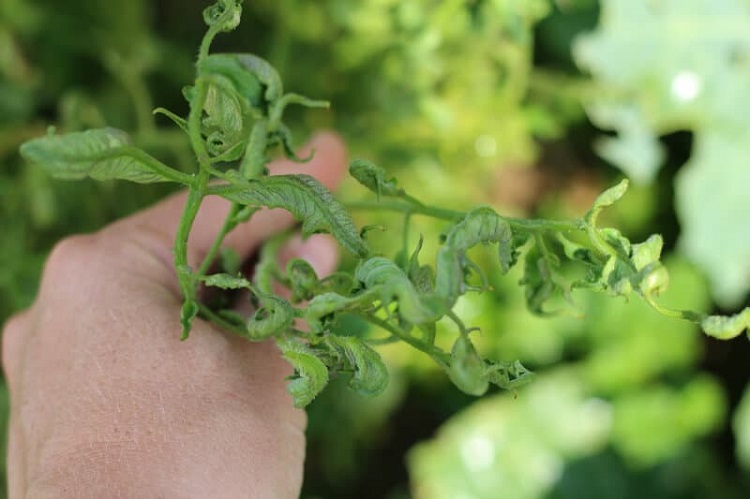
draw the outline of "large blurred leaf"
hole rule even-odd
[[[435,439],[417,446],[410,454],[409,459],[414,497],[436,499],[463,497],[481,499],[504,497],[516,499],[535,499],[545,497],[562,474],[566,459],[597,453],[604,446],[609,431],[611,411],[607,403],[588,394],[580,378],[572,371],[562,371],[553,375],[541,377],[522,391],[517,400],[505,394],[478,402],[444,426]]]
[[[743,468],[750,471],[750,385],[748,385],[733,417],[733,425],[736,441],[736,453],[739,461]]]
[[[743,0],[603,0],[600,27],[594,33],[580,39],[575,51],[578,64],[591,72],[600,89],[588,104],[588,112],[597,126],[617,131],[619,136],[600,141],[598,152],[638,182],[652,182],[661,166],[664,154],[658,141],[660,135],[680,130],[694,132],[694,152],[676,180],[676,209],[682,224],[681,248],[709,274],[716,299],[726,305],[735,305],[750,288],[750,232],[746,216],[750,209],[750,196],[746,194],[750,179],[749,157],[750,101],[746,96],[750,83],[750,3]]]

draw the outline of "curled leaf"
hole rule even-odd
[[[236,276],[224,273],[219,273],[203,277],[202,280],[205,285],[222,289],[251,289],[251,283],[245,278],[240,276]]]
[[[387,304],[394,300],[398,303],[398,314],[407,321],[414,324],[433,322],[440,318],[448,310],[433,294],[420,294],[414,286],[406,273],[392,261],[383,257],[374,257],[360,263],[355,272],[355,280],[368,290],[377,290],[380,300]]]
[[[277,339],[277,344],[281,350],[283,357],[295,368],[295,373],[288,378],[287,392],[293,397],[295,407],[302,408],[308,405],[323,389],[327,385],[329,378],[328,368],[308,347],[294,340]]]
[[[468,263],[465,255],[468,249],[481,243],[485,244],[494,243],[498,244],[498,255],[503,273],[507,271],[516,259],[512,232],[509,223],[489,207],[480,207],[472,210],[462,220],[452,227],[446,236],[444,245],[438,253],[436,272],[436,291],[449,307],[453,306],[459,295],[464,292],[465,284],[464,280],[465,272]]]
[[[381,394],[387,386],[389,378],[388,371],[382,359],[379,354],[356,337],[346,336],[330,336],[327,341],[342,350],[349,365],[354,372],[349,384],[352,389],[364,396],[372,397]]]
[[[487,370],[490,382],[504,389],[515,389],[530,382],[533,378],[534,374],[523,366],[518,360],[510,363],[502,362],[496,362],[491,364]]]
[[[265,295],[260,298],[261,306],[250,318],[246,324],[247,337],[252,340],[263,340],[277,334],[285,332],[293,323],[295,316],[294,310],[290,303],[282,298],[271,295]]]
[[[290,287],[292,293],[291,300],[294,303],[311,299],[314,295],[319,283],[318,277],[313,267],[305,260],[296,258],[289,261],[286,268],[286,274],[289,281]]]
[[[701,327],[707,335],[724,340],[735,338],[747,330],[750,335],[750,307],[744,309],[739,313],[732,316],[724,316],[714,315],[704,318],[701,323]]]
[[[256,78],[265,89],[264,96],[266,103],[271,103],[275,102],[283,96],[283,86],[282,81],[278,73],[271,64],[262,58],[252,54],[235,54],[236,59],[244,68],[248,72]]]
[[[203,10],[203,16],[204,22],[210,27],[215,27],[220,31],[228,32],[233,30],[239,25],[242,11],[241,0],[220,0]]]
[[[664,265],[657,261],[649,264],[645,267],[637,274],[635,279],[637,283],[639,291],[646,297],[655,297],[665,292],[669,285],[669,273]]]
[[[263,90],[262,85],[258,78],[253,74],[243,65],[239,54],[212,54],[203,59],[198,69],[200,75],[208,77],[209,81],[217,82],[223,79],[231,84],[229,86],[225,85],[223,87],[224,91],[228,91],[230,87],[235,93],[243,98],[249,106],[256,107],[262,107]]]
[[[451,361],[448,371],[449,376],[451,380],[459,389],[468,394],[477,396],[481,396],[487,391],[489,384],[489,377],[485,363],[479,355],[471,341],[466,334],[461,334],[454,343],[451,353]]]
[[[386,173],[384,169],[366,160],[360,159],[356,159],[350,163],[349,170],[350,175],[361,184],[376,194],[378,198],[382,195],[387,196],[398,196],[404,192],[397,187],[395,179],[385,179]]]
[[[622,197],[626,192],[629,186],[629,182],[627,179],[623,179],[622,181],[612,188],[608,189],[598,196],[590,210],[585,215],[585,221],[592,227],[596,225],[596,220],[600,212],[605,208],[612,205]]]
[[[346,308],[351,305],[354,301],[353,299],[333,292],[327,292],[315,296],[307,305],[304,310],[304,317],[309,322],[315,322],[329,315]]]

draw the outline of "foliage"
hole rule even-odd
[[[591,72],[599,89],[589,97],[588,113],[597,126],[616,131],[618,136],[600,140],[599,153],[637,182],[652,182],[666,158],[658,136],[682,130],[693,133],[692,153],[675,180],[675,204],[682,228],[680,245],[683,251],[709,274],[716,298],[726,306],[737,306],[750,290],[750,232],[742,214],[750,210],[746,187],[750,179],[745,159],[749,155],[747,131],[750,127],[745,91],[750,80],[748,49],[750,26],[750,11],[746,2],[740,0],[632,1],[603,0],[600,26],[594,32],[580,39],[574,51],[579,65]]]
[[[486,206],[463,214],[428,207],[402,191],[375,165],[359,162],[352,165],[355,178],[379,196],[396,198],[388,208],[404,212],[407,221],[415,212],[449,222],[434,268],[419,263],[420,243],[403,264],[371,253],[347,212],[315,178],[305,175],[268,176],[269,153],[277,144],[295,161],[289,130],[282,120],[284,110],[290,103],[319,108],[328,104],[284,92],[279,74],[264,60],[249,54],[209,54],[211,43],[217,34],[233,30],[239,25],[242,8],[236,0],[220,0],[202,13],[208,28],[198,52],[195,83],[183,91],[191,110],[186,118],[162,109],[187,135],[199,166],[197,174],[187,175],[132,147],[124,131],[107,128],[61,135],[53,134],[23,143],[20,154],[30,163],[43,166],[59,178],[125,179],[141,183],[172,181],[188,187],[188,196],[174,245],[176,271],[184,299],[182,310],[183,339],[188,337],[194,318],[199,315],[251,340],[276,339],[286,359],[296,368],[288,388],[299,408],[308,405],[325,386],[331,373],[352,372],[352,388],[371,395],[383,392],[388,379],[381,358],[361,338],[336,336],[331,326],[342,314],[354,314],[384,329],[392,339],[401,340],[429,355],[461,390],[472,395],[484,395],[490,383],[509,389],[525,382],[529,373],[518,363],[498,363],[482,358],[470,340],[471,329],[452,311],[458,298],[468,291],[485,289],[486,277],[466,253],[477,244],[497,244],[503,274],[517,262],[520,250],[526,247],[523,283],[529,308],[539,314],[551,313],[546,304],[559,295],[571,303],[570,289],[583,287],[624,297],[635,291],[657,310],[700,323],[713,336],[730,338],[741,334],[748,326],[745,319],[750,311],[731,319],[667,310],[654,301],[668,285],[667,271],[659,261],[662,245],[658,235],[633,245],[616,230],[597,227],[598,214],[626,194],[626,180],[601,194],[583,219],[570,222],[507,219]],[[257,271],[253,282],[235,274],[208,274],[225,236],[262,207],[286,209],[302,222],[302,235],[328,231],[360,261],[353,274],[343,279],[350,284],[333,288],[309,270],[307,275],[286,274],[269,261]],[[187,239],[203,198],[214,194],[233,203],[214,244],[197,270],[187,264]],[[231,310],[213,310],[197,298],[200,284],[225,289],[247,288],[258,308],[252,317],[244,319]],[[449,353],[435,345],[434,324],[444,317],[454,322],[458,333]],[[568,283],[559,271],[563,259],[581,263],[586,270],[585,278]],[[273,293],[271,281],[278,281],[309,301],[298,306]],[[306,322],[310,332],[297,329],[295,318]],[[478,274],[483,285],[472,285],[471,274]],[[410,251],[406,239],[402,251]]]
[[[222,253],[225,273],[192,278],[228,288],[252,286],[257,313],[244,319],[242,334],[263,336],[287,319],[278,310],[307,315],[326,339],[314,345],[291,336],[277,339],[298,373],[289,386],[305,404],[326,380],[330,385],[311,403],[305,497],[351,497],[353,489],[377,498],[404,486],[402,456],[411,444],[426,441],[411,455],[430,462],[456,458],[456,448],[470,447],[474,421],[493,435],[509,432],[530,437],[516,442],[509,471],[533,471],[536,455],[554,456],[563,469],[554,483],[541,481],[546,498],[641,497],[734,499],[745,496],[714,439],[701,438],[715,432],[735,395],[725,396],[704,368],[716,366],[716,342],[699,337],[693,324],[657,315],[639,300],[611,300],[610,293],[642,294],[640,273],[661,250],[672,284],[660,303],[702,311],[711,310],[704,283],[695,270],[673,256],[668,225],[654,211],[664,191],[632,183],[627,195],[596,217],[596,232],[618,251],[626,244],[606,224],[645,240],[627,257],[608,264],[585,230],[558,231],[559,225],[529,232],[501,213],[528,214],[492,196],[500,178],[515,190],[524,190],[497,170],[541,160],[544,185],[554,186],[537,212],[566,226],[586,223],[586,217],[563,223],[557,218],[582,215],[594,200],[571,201],[581,184],[601,191],[612,175],[585,157],[587,178],[570,169],[570,145],[588,140],[581,127],[567,128],[578,115],[578,97],[596,100],[603,94],[550,70],[539,51],[540,39],[567,59],[568,40],[581,30],[575,5],[586,5],[585,15],[595,20],[594,1],[518,2],[510,1],[444,2],[444,11],[429,1],[261,0],[243,5],[252,12],[236,32],[217,39],[205,72],[214,75],[209,113],[204,105],[200,134],[211,154],[239,155],[247,139],[263,139],[256,117],[234,90],[256,104],[267,98],[256,74],[242,69],[251,56],[219,56],[218,50],[237,52],[251,47],[278,68],[286,87],[332,100],[332,109],[284,108],[284,121],[296,135],[324,125],[342,131],[354,153],[388,167],[387,173],[368,161],[353,161],[350,172],[369,188],[361,190],[352,179],[337,196],[360,229],[348,230],[350,249],[366,243],[369,265],[359,270],[373,288],[374,322],[343,310],[328,318],[320,313],[366,292],[343,274],[321,281],[302,260],[278,269],[273,242],[261,252],[261,277],[238,276],[230,254]],[[122,145],[147,152],[149,165],[169,165],[178,174],[193,175],[196,163],[184,122],[195,93],[175,91],[192,78],[199,16],[199,1],[151,3],[139,0],[112,5],[82,0],[64,2],[9,0],[0,5],[0,258],[13,264],[0,267],[0,320],[30,303],[48,247],[67,233],[93,230],[174,190],[181,183],[55,182],[43,167],[19,160],[18,144],[44,134],[46,123],[56,123],[56,139],[89,129],[123,138]],[[314,200],[327,194],[298,180],[271,181],[265,175],[221,180],[225,194],[244,203],[286,203],[301,215],[325,215]],[[518,359],[535,371],[535,382],[502,395],[488,383],[489,396],[476,404],[503,408],[501,412],[480,409],[482,418],[459,414],[433,442],[427,440],[438,424],[464,408],[473,413],[472,399],[452,387],[451,379],[476,394],[485,388],[475,354],[523,375]],[[401,312],[411,317],[454,292],[436,292],[440,273],[443,291],[464,285],[453,307],[467,334],[451,318],[411,327],[408,338],[432,344],[459,367],[452,370],[371,323],[408,328]],[[611,414],[611,423],[592,447],[573,441],[583,431],[575,425],[552,426],[549,432],[533,431],[546,413],[568,423],[592,399]],[[496,241],[463,249],[447,238],[475,204],[489,205],[473,214],[479,240],[496,230]],[[449,477],[443,467],[423,467],[410,457],[413,484]],[[734,140],[714,164],[734,165],[745,156]],[[279,301],[267,292],[275,280],[292,289],[293,300]],[[461,279],[444,272],[457,253],[467,259]],[[649,62],[656,74],[683,52],[676,50]],[[548,447],[554,431],[571,433],[570,448]],[[416,289],[416,294],[388,288],[386,275]],[[211,164],[225,177],[244,160]],[[746,436],[744,411],[733,415],[739,440]],[[335,224],[335,218],[314,216],[312,231]],[[342,265],[350,276],[356,275],[358,257],[351,255]],[[458,463],[454,481],[478,480]],[[651,90],[647,79],[616,99]],[[645,234],[666,229],[664,248]],[[546,393],[551,398],[527,410],[534,393]],[[152,100],[172,109],[154,120]],[[278,200],[284,183],[296,186],[297,193]],[[717,227],[742,218],[723,216],[710,222]],[[502,242],[503,221],[510,225],[511,245]],[[580,246],[597,256],[595,264],[581,258]],[[655,265],[653,275],[657,291],[665,274]],[[658,53],[668,38],[637,55]],[[706,32],[721,32],[722,23],[705,23]],[[605,61],[626,68],[619,52]],[[454,209],[442,210],[421,204],[419,198]],[[713,169],[710,181],[723,182],[723,170]],[[697,210],[718,203],[706,200],[692,205]],[[90,157],[76,171],[93,171]],[[598,268],[610,278],[591,280]],[[249,186],[278,181],[251,193]],[[680,107],[659,107],[665,117]],[[301,304],[318,294],[314,308]],[[165,115],[179,125],[167,129]],[[284,143],[283,133],[266,139]],[[672,180],[662,172],[658,186]],[[564,136],[563,143],[539,142]]]

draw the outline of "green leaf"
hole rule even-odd
[[[493,243],[498,245],[498,255],[502,271],[507,272],[516,259],[514,244],[515,240],[508,222],[489,207],[479,207],[472,210],[449,230],[444,245],[438,252],[436,268],[436,292],[445,302],[449,308],[453,306],[458,298],[466,289],[465,279],[468,262],[465,254],[470,248],[479,244],[486,244]]]
[[[88,177],[98,180],[121,179],[141,183],[174,181],[185,175],[171,169],[146,153],[133,147],[127,134],[115,128],[103,128],[61,135],[50,135],[30,140],[21,146],[20,152],[26,161],[40,165],[57,178],[70,180]]]
[[[524,267],[524,274],[520,283],[525,286],[525,293],[526,303],[529,310],[537,314],[544,315],[550,313],[544,309],[544,304],[553,297],[560,291],[556,283],[553,279],[553,271],[549,260],[545,258],[537,244],[530,249],[526,255]]]
[[[437,320],[449,310],[435,294],[420,294],[405,272],[392,261],[383,257],[373,257],[360,263],[355,272],[355,280],[360,283],[366,290],[375,290],[383,303],[388,304],[395,300],[398,304],[398,314],[407,321],[413,324],[431,323]]]
[[[354,373],[349,383],[351,388],[362,395],[369,397],[377,396],[387,388],[389,377],[387,368],[379,354],[356,337],[346,336],[329,336],[328,341],[333,345],[341,349]]]
[[[327,367],[308,347],[294,340],[277,339],[277,344],[281,350],[283,357],[295,368],[295,374],[289,377],[289,382],[287,386],[287,390],[293,398],[295,407],[304,408],[324,389],[328,382],[329,376]]]
[[[715,315],[709,316],[703,319],[701,326],[705,333],[716,338],[725,340],[734,338],[746,331],[750,332],[750,306],[739,313],[732,316],[721,316]]]
[[[256,76],[251,73],[247,69],[240,61],[240,56],[237,54],[211,54],[202,61],[199,70],[200,74],[208,76],[219,76],[230,81],[235,91],[247,101],[252,106],[256,107],[261,105],[262,93],[262,87],[261,83]]]
[[[516,389],[531,382],[534,378],[534,373],[530,371],[522,365],[520,361],[517,360],[513,362],[493,362],[487,369],[489,381],[503,389]]]
[[[209,189],[209,194],[214,194],[239,204],[259,207],[282,208],[293,214],[297,220],[302,221],[302,231],[304,236],[319,232],[327,232],[334,236],[342,246],[352,253],[364,258],[369,251],[346,209],[334,199],[330,192],[314,178],[308,175],[299,175],[281,175],[269,176],[247,181],[234,179],[232,184],[216,186]]]
[[[289,281],[289,286],[292,293],[290,298],[293,303],[297,303],[301,301],[310,300],[314,295],[319,285],[319,280],[315,271],[311,264],[304,259],[294,258],[288,262],[286,269],[286,275]]]
[[[190,300],[186,300],[181,307],[180,322],[182,327],[181,340],[187,339],[192,328],[193,321],[198,314],[200,307],[196,301]]]
[[[750,233],[748,221],[750,210],[750,196],[748,190],[750,181],[750,109],[743,116],[746,121],[742,133],[732,134],[725,132],[723,128],[706,129],[696,136],[691,159],[680,169],[675,180],[675,206],[680,223],[681,231],[678,247],[708,275],[713,295],[720,304],[726,307],[738,307],[750,290]]]
[[[663,248],[663,240],[660,234],[651,235],[644,243],[633,244],[631,250],[632,254],[631,259],[636,269],[640,271],[648,265],[659,262],[661,257],[661,253]]]
[[[355,302],[352,298],[346,297],[334,292],[326,292],[316,296],[309,302],[305,308],[305,318],[309,323],[318,321],[323,318],[338,311],[345,309]]]
[[[461,334],[454,343],[451,353],[451,361],[448,371],[449,376],[451,380],[459,389],[468,394],[477,396],[481,396],[487,391],[489,384],[489,378],[486,364],[479,355],[467,335]]]
[[[629,181],[624,179],[615,186],[608,189],[598,196],[590,210],[585,214],[585,220],[590,226],[595,227],[598,216],[603,209],[612,205],[622,197],[626,192],[629,186]]]
[[[392,178],[387,180],[385,177],[386,173],[384,169],[366,160],[360,159],[356,159],[350,163],[349,170],[350,175],[362,185],[376,194],[378,198],[382,195],[387,196],[400,196],[404,191],[397,187],[396,180]]]
[[[247,337],[254,341],[264,340],[272,336],[284,333],[293,325],[295,316],[294,309],[289,302],[282,298],[271,295],[264,295],[259,298],[261,306],[248,320],[246,324]]]
[[[735,436],[735,450],[738,461],[745,470],[750,470],[750,385],[747,385],[732,419],[732,425]]]
[[[244,277],[236,276],[224,273],[219,273],[208,276],[204,276],[202,280],[207,286],[216,287],[223,289],[251,289],[251,283],[246,279]]]
[[[239,96],[226,78],[214,75],[209,81],[204,106],[205,117],[202,121],[203,132],[207,139],[207,149],[212,156],[218,156],[232,149],[233,153],[231,157],[226,158],[225,161],[233,161],[242,157],[243,149],[240,145],[248,140],[247,134],[243,134],[243,107]]]
[[[188,131],[188,125],[187,120],[179,116],[173,112],[167,109],[162,107],[157,108],[153,110],[153,115],[161,114],[167,117],[181,129],[187,133]]]
[[[663,0],[657,8],[651,0],[603,0],[599,25],[595,31],[579,38],[574,50],[577,63],[593,76],[594,83],[588,97],[587,112],[596,126],[617,132],[617,137],[608,139],[600,152],[636,182],[649,183],[654,181],[666,155],[659,143],[659,137],[679,131],[692,133],[691,156],[676,175],[674,187],[675,209],[680,222],[681,233],[678,248],[708,274],[715,299],[725,307],[738,307],[750,289],[750,260],[747,255],[750,239],[746,215],[750,210],[748,158],[750,154],[750,107],[746,98],[750,75],[736,48],[747,46],[750,20],[745,2],[730,0]],[[700,25],[700,29],[685,28]]]
[[[219,0],[203,10],[203,18],[205,23],[210,27],[215,27],[220,31],[227,32],[235,29],[239,25],[242,11],[241,0]]]
[[[274,103],[283,96],[283,86],[282,81],[278,73],[272,65],[262,58],[252,54],[236,54],[237,61],[251,74],[258,79],[261,84],[265,89],[264,96],[267,103]]]

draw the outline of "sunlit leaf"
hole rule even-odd
[[[714,315],[707,317],[701,322],[701,326],[707,335],[721,339],[730,339],[738,336],[746,331],[750,331],[750,306],[739,313],[732,316],[720,316]]]

